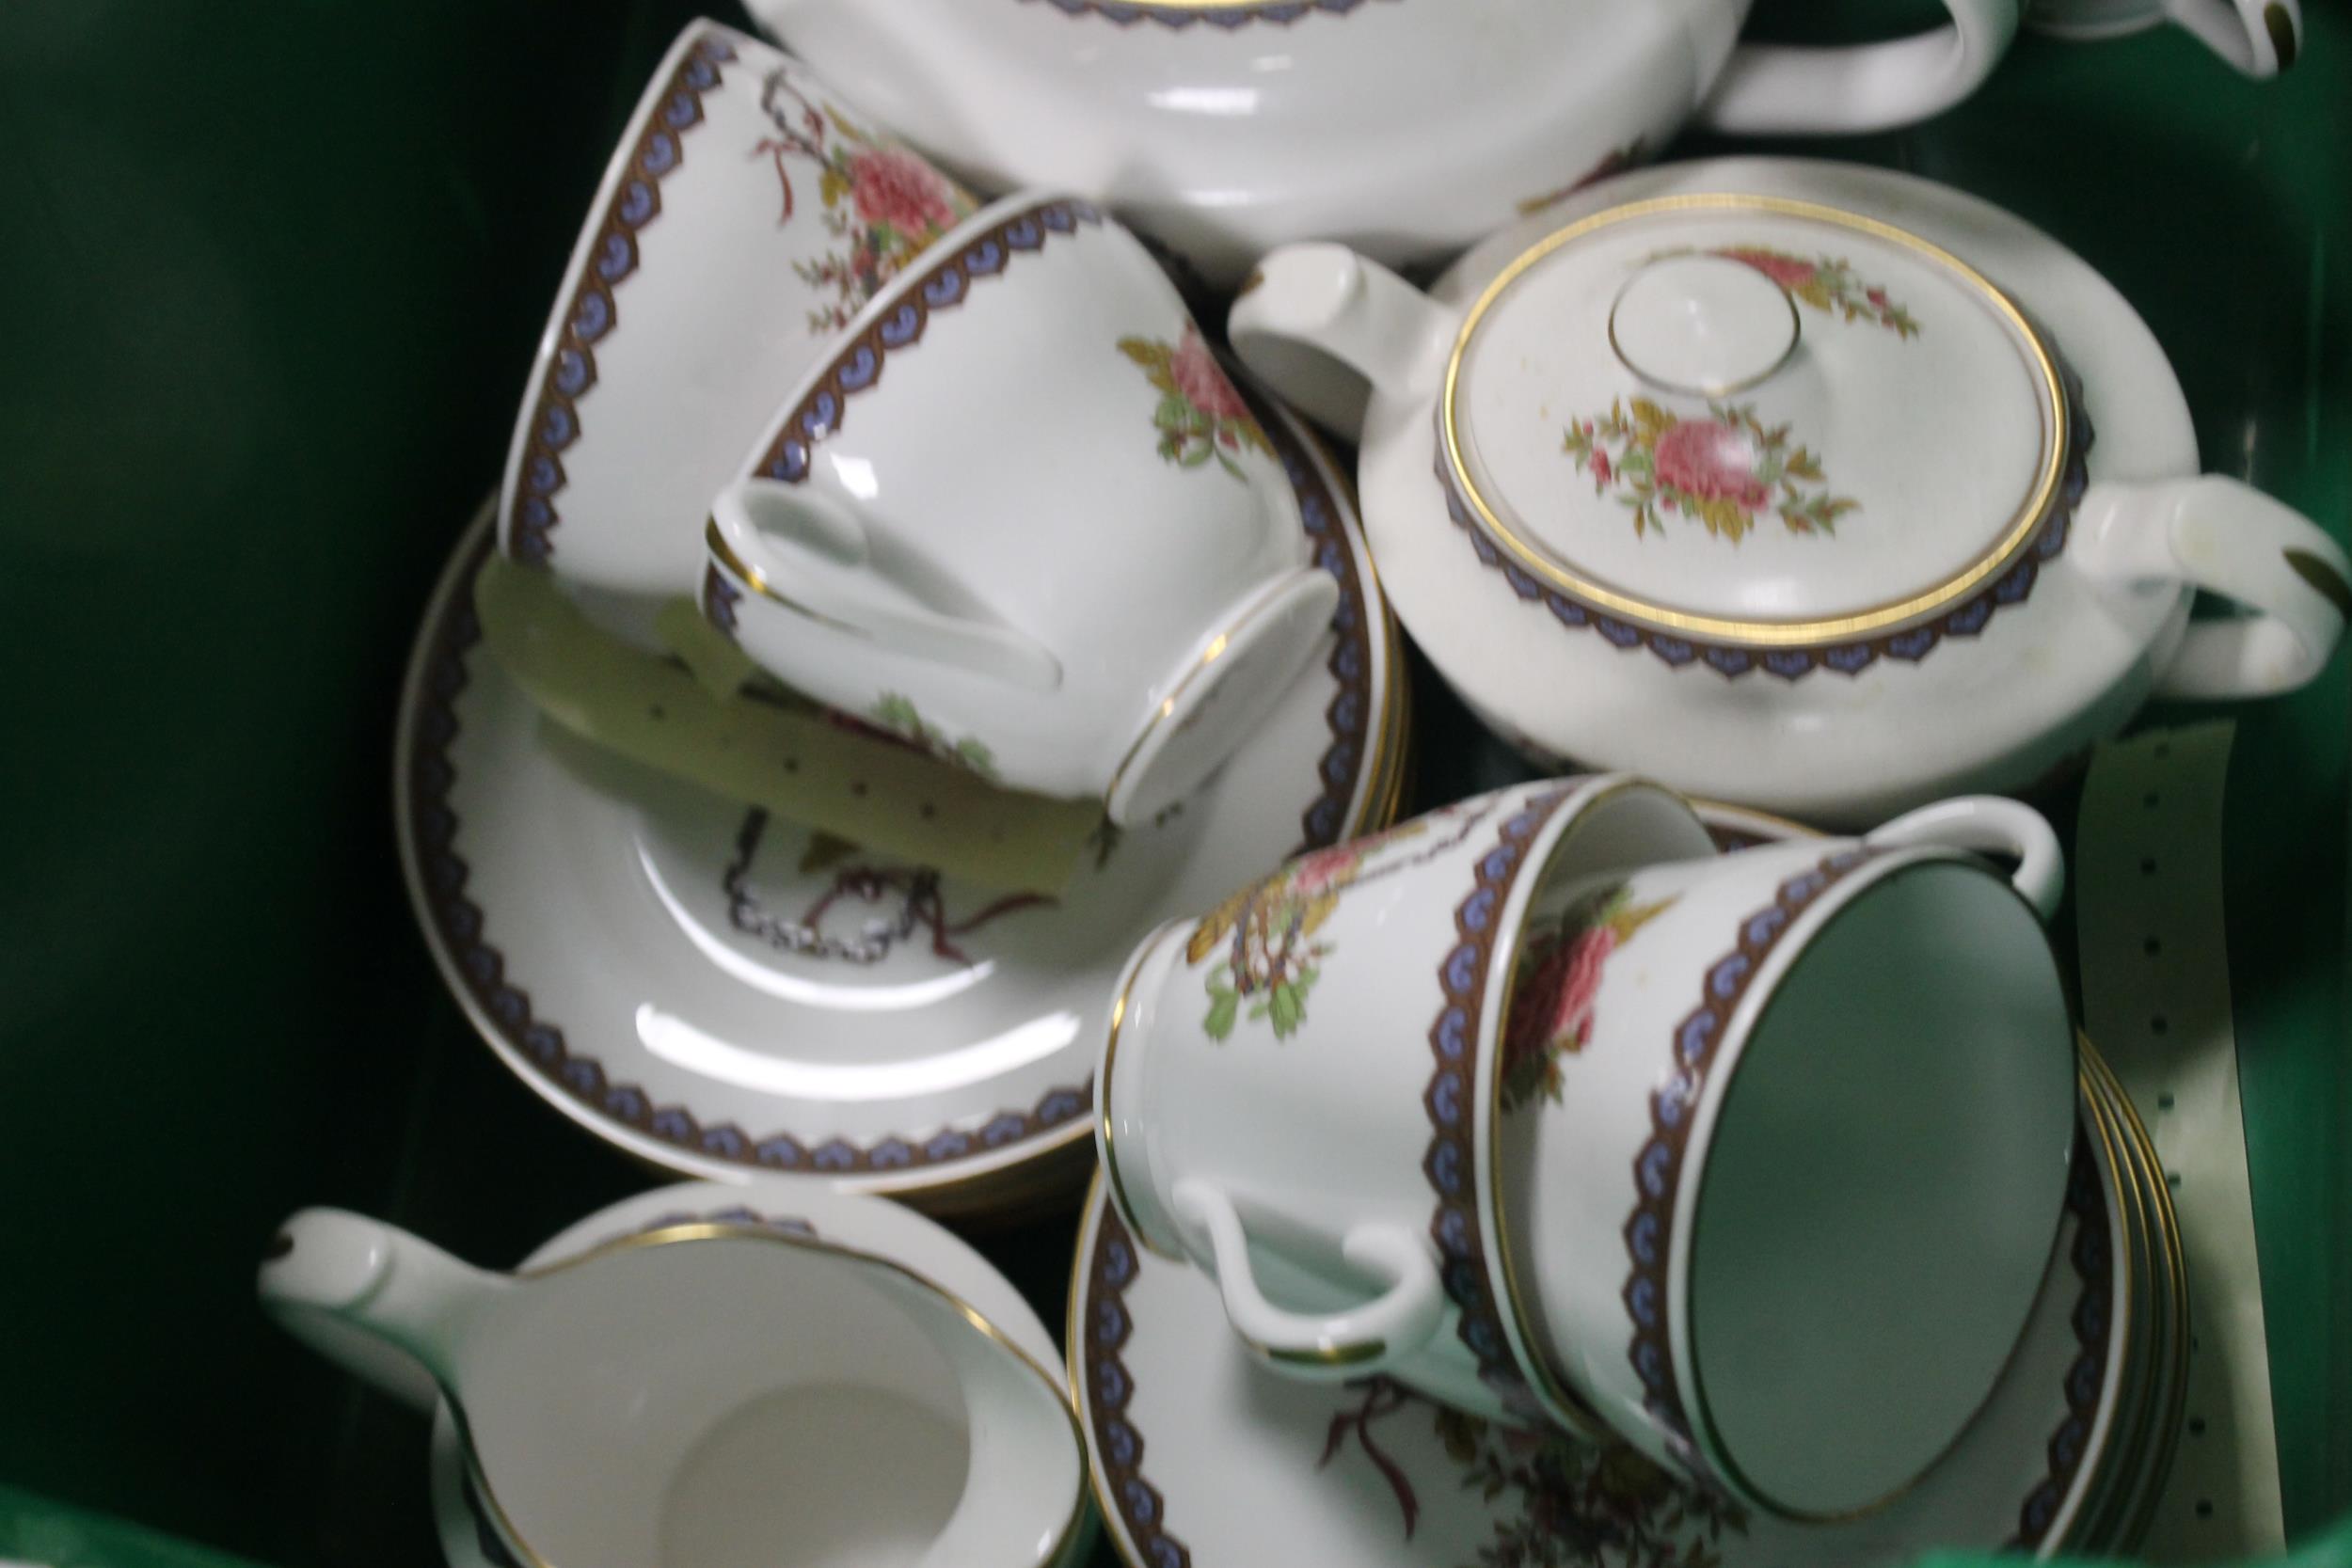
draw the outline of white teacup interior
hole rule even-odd
[[[946,1300],[855,1259],[749,1239],[712,1238],[612,1252],[530,1282],[532,1310],[497,1313],[468,1350],[464,1377],[471,1441],[499,1509],[535,1556],[565,1568],[774,1568],[783,1564],[887,1568],[921,1562],[963,1501],[976,1442],[963,1378],[941,1338],[972,1331]]]
[[[2000,878],[1960,863],[1929,861],[1899,868],[1860,891],[1800,951],[1743,1046],[1708,1145],[1690,1259],[1691,1329],[1703,1421],[1755,1491],[1838,1513],[1873,1505],[1922,1472],[1947,1449],[1993,1388],[2040,1287],[2055,1233],[2073,1111],[2071,1031],[2060,982],[2037,917]]]

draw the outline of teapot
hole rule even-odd
[[[1581,182],[1657,153],[1685,121],[1740,135],[1855,134],[1928,119],[1968,96],[1997,63],[2018,28],[2020,0],[1947,0],[1947,25],[1897,40],[1831,49],[1739,43],[1748,0],[749,0],[757,23],[910,141],[982,189],[1045,184],[1106,199],[1125,221],[1171,246],[1210,282],[1230,288],[1257,253],[1293,239],[1337,238],[1392,266],[1442,259],[1519,212],[1540,207]]]
[[[1545,207],[1586,182],[1658,154],[1684,123],[1738,135],[1844,135],[1888,130],[1934,116],[1969,95],[1998,62],[2021,22],[2071,38],[2104,39],[2169,22],[2185,26],[2245,73],[2268,76],[2293,61],[2302,34],[2297,0],[1947,0],[1949,24],[1912,37],[1837,49],[1739,43],[1752,0],[748,0],[757,23],[935,160],[983,191],[1035,185],[1072,189],[1109,203],[1129,225],[1170,246],[1212,285],[1231,289],[1263,249],[1304,239],[1336,239],[1391,267],[1441,262],[1514,215]]]

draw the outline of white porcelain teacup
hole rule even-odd
[[[511,557],[549,565],[612,628],[647,637],[652,603],[692,592],[701,573],[701,531],[710,492],[725,481],[775,406],[875,291],[973,209],[972,198],[780,51],[710,21],[696,21],[681,31],[641,98],[597,189],[538,348],[510,447],[500,506],[500,544]]]
[[[1165,275],[1136,238],[1078,198],[1030,194],[1008,198],[971,218],[867,305],[834,356],[788,399],[735,483],[712,502],[704,611],[783,682],[839,710],[875,719],[1009,785],[1048,795],[1103,798],[1114,821],[1146,819],[1200,784],[1254,726],[1323,641],[1337,600],[1335,582],[1311,562],[1280,464]]]
[[[1045,1568],[1072,1547],[1087,1493],[1083,1444],[1057,1382],[971,1308],[905,1266],[775,1226],[697,1220],[615,1240],[566,1262],[515,1277],[480,1272],[392,1227],[340,1211],[308,1210],[289,1219],[258,1281],[263,1304],[309,1343],[414,1403],[437,1386],[456,1413],[483,1515],[519,1561],[542,1568],[723,1568],[773,1560],[963,1568]],[[936,1529],[907,1504],[916,1495],[961,1498]]]
[[[2062,892],[2062,863],[2047,823],[2014,801],[1967,799],[1923,809],[1860,841],[1820,840],[1718,857],[1675,797],[1620,776],[1519,785],[1295,863],[1196,925],[1165,929],[1135,958],[1098,1082],[1110,1191],[1139,1240],[1213,1273],[1236,1332],[1277,1368],[1311,1378],[1387,1373],[1481,1414],[1619,1433],[1644,1451],[1783,1518],[1853,1513],[1884,1501],[1933,1464],[1994,1386],[2048,1264],[2073,1140],[2074,1036],[2041,922]],[[2017,856],[2013,883],[1965,852],[1972,847]]]

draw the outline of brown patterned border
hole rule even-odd
[[[1103,216],[1092,204],[1070,198],[1032,204],[1006,216],[929,262],[919,275],[892,280],[890,303],[875,311],[866,327],[847,341],[787,418],[752,470],[761,476],[792,484],[807,480],[814,447],[843,427],[850,399],[878,383],[890,352],[909,348],[922,338],[933,312],[960,306],[975,283],[1000,275],[1013,256],[1039,251],[1053,235],[1073,235],[1081,225],[1100,226]]]
[[[1336,578],[1342,592],[1330,624],[1337,639],[1326,667],[1340,688],[1324,713],[1332,738],[1317,768],[1324,790],[1301,816],[1301,842],[1291,852],[1292,857],[1338,843],[1349,827],[1349,810],[1375,741],[1375,713],[1373,700],[1374,636],[1385,634],[1362,568],[1346,536],[1342,509],[1321,463],[1308,448],[1312,438],[1293,425],[1287,414],[1244,377],[1234,383],[1255,412],[1295,492],[1302,525],[1312,545],[1314,564]],[[1369,821],[1357,825],[1358,832],[1387,827],[1386,821]],[[1405,679],[1404,670],[1391,668],[1391,681]]]
[[[1136,1386],[1122,1354],[1134,1330],[1125,1299],[1146,1261],[1098,1181],[1086,1209],[1097,1217],[1094,1243],[1073,1280],[1073,1359],[1082,1370],[1081,1415],[1091,1427],[1100,1496],[1116,1513],[1141,1561],[1150,1568],[1190,1568],[1189,1549],[1167,1526],[1165,1497],[1142,1474],[1147,1440],[1127,1415]],[[2070,1412],[2049,1442],[2047,1475],[2021,1507],[2019,1534],[2010,1545],[2026,1550],[2039,1546],[2079,1470],[2104,1386],[2108,1329],[2112,1307],[2109,1221],[2083,1131],[2079,1130],[2067,1202],[2080,1223],[2070,1261],[2083,1288],[2071,1318],[2081,1349],[2065,1384]],[[1591,1556],[1594,1522],[1563,1517],[1546,1540],[1558,1542],[1572,1561]]]
[[[2079,1128],[2070,1171],[2065,1207],[2077,1217],[2078,1227],[2069,1261],[2083,1289],[2070,1321],[2079,1348],[2064,1381],[2068,1413],[2046,1444],[2048,1472],[2020,1508],[2018,1534],[2008,1544],[2010,1548],[2031,1549],[2042,1544],[2083,1463],[2105,1388],[2113,1308],[2111,1222],[2102,1192],[2088,1132]]]
[[[1456,942],[1438,968],[1444,1001],[1427,1037],[1437,1063],[1422,1101],[1434,1132],[1422,1167],[1438,1201],[1430,1225],[1447,1292],[1458,1309],[1457,1336],[1478,1363],[1480,1380],[1518,1418],[1540,1424],[1550,1420],[1543,1402],[1517,1365],[1489,1279],[1477,1201],[1479,1171],[1474,1134],[1480,1040],[1487,984],[1504,905],[1527,863],[1527,848],[1583,780],[1574,778],[1533,798],[1502,824],[1497,844],[1477,863],[1477,884],[1455,910]]]
[[[597,1060],[573,1053],[560,1026],[536,1015],[529,993],[506,975],[503,955],[486,940],[483,911],[465,893],[471,870],[454,847],[460,823],[449,800],[457,776],[448,752],[458,733],[454,704],[469,682],[468,657],[482,638],[470,594],[462,587],[444,606],[442,622],[429,632],[431,645],[409,760],[410,826],[427,914],[438,942],[462,976],[465,990],[504,1044],[523,1057],[548,1084],[596,1114],[691,1153],[752,1168],[836,1176],[882,1174],[952,1166],[1089,1120],[1092,1098],[1090,1082],[1049,1090],[1032,1108],[1000,1110],[977,1130],[945,1129],[920,1140],[893,1134],[864,1146],[837,1136],[813,1147],[781,1131],[755,1137],[731,1122],[706,1126],[681,1104],[657,1105],[641,1086],[611,1082]],[[468,585],[491,548],[486,536],[474,547],[462,578]]]
[[[482,910],[464,895],[470,870],[454,847],[458,823],[448,800],[456,777],[447,752],[458,731],[454,704],[468,682],[467,657],[481,638],[469,590],[460,589],[442,610],[443,620],[428,630],[432,651],[409,742],[410,825],[428,920],[469,994],[501,1039],[567,1097],[651,1136],[701,1155],[755,1168],[828,1174],[874,1174],[943,1166],[985,1156],[1087,1118],[1091,1110],[1092,1082],[1051,1090],[1028,1110],[1002,1109],[975,1132],[946,1131],[922,1140],[892,1135],[865,1148],[837,1137],[813,1148],[780,1132],[756,1139],[730,1122],[705,1128],[683,1105],[655,1106],[641,1086],[610,1083],[597,1061],[572,1053],[561,1028],[536,1016],[528,992],[508,979],[502,954],[485,939]],[[1302,853],[1382,823],[1351,823],[1349,809],[1375,742],[1370,640],[1380,622],[1367,576],[1346,538],[1343,509],[1293,426],[1279,418],[1266,426],[1297,493],[1302,523],[1315,543],[1316,562],[1339,579],[1343,592],[1333,624],[1340,635],[1328,666],[1341,687],[1325,712],[1331,737],[1317,768],[1324,789],[1302,814]],[[704,612],[724,626],[713,609],[731,613],[739,591],[714,570],[704,584]],[[467,584],[492,546],[485,537],[464,567]]]
[[[660,214],[660,184],[683,163],[683,137],[703,119],[703,98],[724,85],[721,67],[737,59],[736,45],[750,41],[731,29],[707,23],[670,79],[628,160],[626,173],[612,197],[570,301],[562,314],[556,346],[541,383],[501,542],[507,555],[543,565],[554,556],[553,534],[562,520],[554,499],[567,483],[560,455],[578,440],[580,428],[578,404],[596,384],[595,347],[615,329],[619,315],[613,291],[640,265],[637,233]]]
[[[1085,1413],[1092,1424],[1099,1489],[1112,1504],[1136,1548],[1150,1568],[1190,1568],[1189,1548],[1165,1529],[1164,1497],[1141,1474],[1146,1443],[1124,1414],[1134,1392],[1134,1382],[1120,1354],[1133,1330],[1123,1296],[1142,1267],[1139,1250],[1113,1207],[1102,1199],[1099,1188],[1089,1202],[1099,1215],[1092,1256],[1089,1263],[1085,1321],[1076,1326],[1085,1373]]]
[[[1672,1453],[1691,1475],[1719,1480],[1694,1443],[1678,1386],[1671,1343],[1667,1277],[1674,1239],[1674,1215],[1692,1117],[1733,1015],[1766,960],[1803,912],[1829,889],[1885,851],[1863,847],[1831,854],[1811,869],[1781,882],[1774,903],[1742,920],[1736,947],[1709,967],[1703,978],[1700,1005],[1676,1027],[1673,1071],[1650,1096],[1652,1131],[1631,1164],[1636,1204],[1623,1232],[1631,1270],[1621,1293],[1634,1328],[1628,1353],[1649,1412]]]
[[[1501,573],[1519,600],[1539,602],[1566,628],[1595,631],[1621,652],[1644,647],[1674,669],[1703,664],[1729,680],[1761,670],[1791,683],[1820,669],[1852,677],[1883,658],[1917,664],[1947,638],[1979,636],[1999,609],[2024,603],[2031,594],[2042,567],[2065,549],[2074,515],[2088,485],[2088,457],[2095,438],[2079,379],[2063,360],[2057,361],[2068,394],[2070,421],[2060,487],[2038,530],[2014,562],[1981,592],[1932,620],[1873,639],[1849,642],[1762,648],[1686,639],[1600,610],[1538,578],[1509,559],[1488,536],[1454,483],[1440,434],[1435,468],[1451,520],[1465,532],[1480,562]]]
[[[1188,5],[1176,0],[1024,0],[1027,3],[1041,3],[1071,17],[1096,16],[1124,28],[1145,20],[1175,31],[1198,25],[1231,31],[1260,22],[1283,25],[1315,15],[1344,17],[1360,8],[1368,0],[1265,0],[1262,3],[1216,6]]]

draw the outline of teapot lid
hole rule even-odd
[[[1508,265],[1467,315],[1448,364],[1439,413],[1440,469],[1461,514],[1526,570],[1595,610],[1677,636],[1767,648],[1863,638],[1931,616],[1978,592],[2023,554],[2067,499],[2071,414],[2066,376],[2049,342],[2001,290],[1960,259],[1900,228],[1833,208],[1764,196],[1677,196],[1613,208],[1557,231]]]

